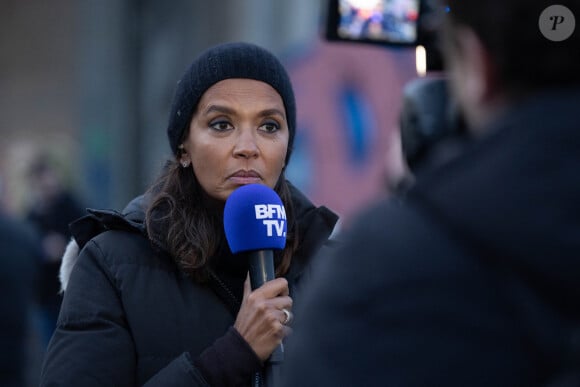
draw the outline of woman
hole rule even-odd
[[[95,211],[72,226],[76,242],[82,249],[75,263],[65,257],[61,279],[65,288],[62,311],[43,366],[41,385],[108,386],[156,385],[165,386],[249,386],[261,382],[264,363],[290,330],[287,326],[296,286],[317,250],[326,242],[337,220],[337,216],[324,207],[316,207],[284,178],[284,170],[290,156],[295,132],[295,100],[289,77],[280,62],[268,51],[248,43],[228,43],[211,48],[197,57],[178,84],[167,129],[170,145],[175,156],[146,194],[132,202],[124,212]],[[223,230],[223,209],[226,199],[236,188],[249,183],[264,184],[274,189],[284,202],[288,221],[287,243],[285,249],[276,253],[275,260],[277,278],[252,291],[247,278],[248,262],[230,253]]]

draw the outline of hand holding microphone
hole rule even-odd
[[[267,282],[256,290],[251,290],[249,277],[245,284],[243,301],[234,326],[262,361],[266,361],[272,353],[281,343],[283,338],[290,333],[290,328],[286,325],[287,321],[285,310],[291,314],[292,300],[288,295],[288,282],[283,278],[277,278]]]
[[[282,340],[291,330],[286,326],[292,318],[291,310],[292,300],[289,296],[288,282],[283,278],[275,278],[274,271],[273,249],[281,250],[285,247],[287,227],[285,209],[279,196],[269,187],[257,184],[251,184],[240,187],[229,196],[224,209],[224,224],[226,237],[231,250],[235,254],[241,253],[249,259],[250,266],[249,279],[245,285],[243,301],[234,326],[256,353],[263,361],[268,360],[272,363],[280,363],[283,358]]]

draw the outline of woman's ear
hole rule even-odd
[[[183,144],[182,144],[178,147],[179,151],[179,161],[183,168],[187,168],[190,164],[191,163],[191,159]]]

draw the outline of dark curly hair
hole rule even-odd
[[[206,195],[190,168],[182,168],[177,159],[168,162],[160,175],[148,191],[151,200],[146,213],[146,223],[150,238],[155,245],[162,246],[185,272],[198,281],[207,279],[207,268],[210,260],[226,242],[223,224],[223,203],[217,203]],[[297,228],[289,188],[283,172],[274,188],[285,206],[287,217],[287,241],[285,249],[274,253],[277,264],[276,276],[284,275],[290,266],[291,258],[298,245]]]

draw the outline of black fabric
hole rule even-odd
[[[528,386],[580,386],[579,368],[580,288],[580,200],[580,125],[577,112],[580,105],[580,90],[568,90],[538,96],[514,107],[490,127],[485,137],[474,143],[449,164],[424,173],[402,201],[385,201],[362,213],[337,254],[318,264],[297,308],[293,334],[288,341],[284,386]]]
[[[296,126],[296,107],[294,94],[290,79],[285,69],[279,60],[270,52],[254,44],[242,42],[234,42],[219,45],[209,48],[196,57],[179,82],[172,103],[167,131],[172,152],[176,153],[186,130],[190,124],[192,116],[204,92],[214,84],[226,79],[237,78],[252,79],[264,82],[273,87],[280,95],[285,107],[289,133],[288,153],[285,160],[288,164],[293,145]]]
[[[194,361],[194,365],[198,368],[210,385],[215,386],[239,386],[248,385],[254,374],[259,371],[262,365],[261,361],[244,339],[240,335],[232,326],[225,335],[217,340],[212,346],[207,349]],[[249,352],[255,356],[247,356]]]
[[[0,385],[7,387],[20,387],[25,385],[25,373],[28,360],[26,351],[28,342],[28,314],[29,306],[33,298],[33,280],[37,262],[41,260],[42,253],[40,243],[37,237],[30,227],[0,211],[0,294],[0,310],[2,314],[0,321],[0,341],[2,345],[0,352]]]
[[[78,235],[79,240],[88,240],[81,251],[65,292],[57,329],[48,349],[41,376],[41,386],[79,386],[141,385],[147,382],[147,386],[188,385],[206,386],[213,381],[237,383],[245,379],[250,386],[251,374],[260,368],[259,360],[250,347],[231,331],[239,306],[227,302],[220,286],[216,286],[215,282],[197,283],[183,273],[173,261],[153,248],[142,222],[144,198],[138,198],[123,212],[90,210],[92,214],[74,225],[74,232],[97,232],[97,235]],[[318,240],[318,245],[328,238],[334,225],[327,209],[317,208],[303,196],[298,194],[291,200],[300,213],[307,213],[317,226],[311,226],[303,240]],[[308,266],[316,251],[305,247],[296,256],[287,279],[293,290]],[[225,288],[246,277],[238,268],[231,273],[217,272],[218,278],[225,278]],[[234,290],[236,297],[241,299],[240,290]],[[315,221],[319,216],[325,221]],[[235,280],[237,272],[241,278]]]
[[[215,258],[211,263],[210,281],[215,281],[214,288],[221,288],[228,294],[223,294],[222,297],[226,302],[232,304],[232,313],[236,316],[242,303],[244,284],[249,268],[249,260],[242,255],[233,255],[225,242],[221,247]]]
[[[63,240],[68,241],[71,236],[69,229],[69,223],[84,214],[85,210],[75,198],[70,193],[63,191],[48,204],[41,207],[32,207],[25,217],[35,228],[41,238],[45,237],[53,233],[62,236]],[[58,275],[61,262],[49,257],[43,257],[38,262],[38,270],[36,271],[35,286],[35,296],[37,302],[42,305],[54,307],[57,312],[61,302],[61,298],[59,294],[60,286],[58,279]]]

